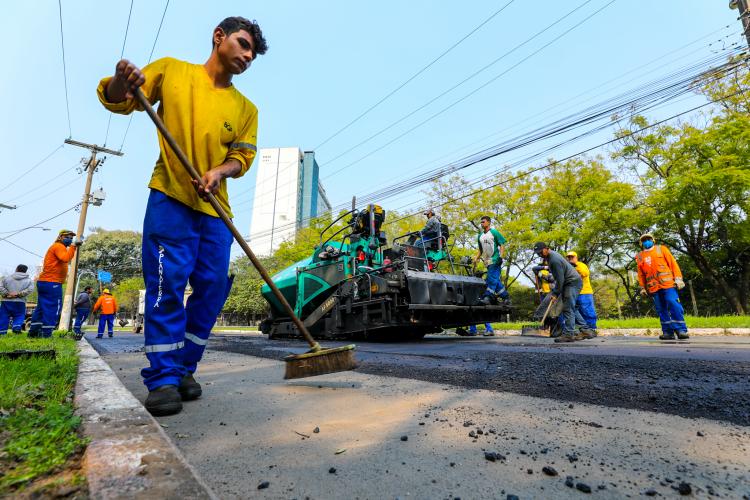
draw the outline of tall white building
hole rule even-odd
[[[332,209],[319,179],[319,168],[312,151],[302,151],[295,146],[285,148],[263,148],[259,150],[259,160],[256,178],[249,242],[256,253],[260,255],[271,255],[283,241],[293,238],[299,228],[306,226],[309,219]]]

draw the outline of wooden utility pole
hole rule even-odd
[[[750,46],[750,13],[748,10],[748,0],[730,0],[729,4],[729,8],[738,10],[739,14],[739,20],[741,21],[743,28],[743,34],[745,35],[749,48]]]
[[[692,302],[693,314],[694,316],[698,316],[698,312],[697,303],[693,287],[693,281],[692,279],[688,281],[688,284]]]
[[[76,235],[79,241],[83,236],[85,226],[88,207],[92,201],[91,196],[91,187],[93,175],[97,168],[105,158],[97,159],[97,153],[104,153],[119,156],[123,156],[122,152],[112,150],[92,144],[84,143],[70,139],[66,139],[64,143],[90,150],[90,158],[86,165],[87,177],[80,212],[79,220]],[[63,299],[61,315],[58,329],[63,330],[71,330],[73,303],[75,298],[74,293],[76,286],[78,263],[80,246],[70,263],[66,282],[65,295]]]

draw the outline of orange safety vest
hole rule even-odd
[[[641,287],[646,288],[649,293],[654,293],[661,289],[673,288],[675,278],[682,278],[682,273],[676,261],[668,249],[660,245],[656,245],[651,249],[642,251],[637,254],[636,258],[638,269],[638,276]]]

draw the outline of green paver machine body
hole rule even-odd
[[[427,333],[439,332],[446,328],[483,322],[504,320],[509,307],[474,305],[486,288],[483,280],[470,275],[466,266],[461,266],[466,275],[436,272],[441,263],[455,269],[447,244],[448,234],[446,226],[442,226],[443,234],[426,242],[417,232],[396,237],[391,247],[387,246],[386,235],[381,229],[386,213],[380,206],[371,204],[362,210],[354,209],[342,215],[321,232],[320,242],[309,257],[297,262],[273,276],[273,280],[313,335],[318,338],[366,338],[389,339],[421,338]],[[272,338],[299,336],[296,328],[265,284],[260,291],[270,306],[270,315],[261,325],[261,330]],[[327,231],[348,217],[347,224],[324,239]]]

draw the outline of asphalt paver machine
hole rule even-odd
[[[473,275],[467,262],[456,263],[450,253],[448,228],[442,224],[439,235],[423,235],[418,232],[397,236],[388,246],[386,234],[381,230],[387,214],[381,206],[372,204],[361,210],[354,209],[340,216],[321,232],[319,242],[308,257],[277,273],[272,279],[315,338],[330,339],[413,340],[449,328],[487,322],[504,321],[511,308],[505,305],[476,305],[486,288],[484,279]],[[270,305],[270,316],[261,323],[261,331],[271,338],[299,337],[296,327],[284,312],[266,284],[260,291]],[[346,221],[342,228],[332,230],[341,221]]]

